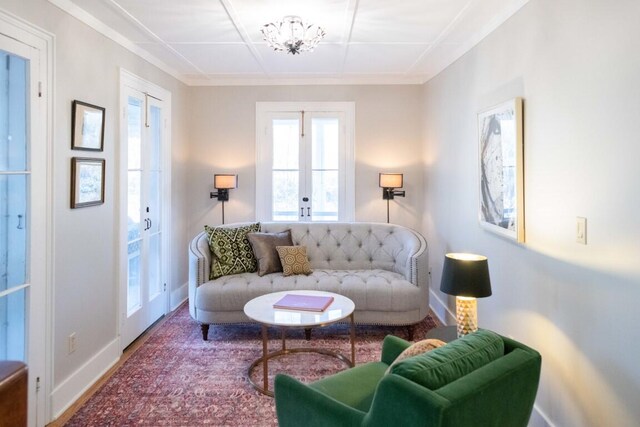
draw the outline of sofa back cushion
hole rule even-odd
[[[261,222],[262,232],[278,232],[290,229],[294,246],[306,246],[308,258],[313,269],[353,270],[364,269],[381,269],[402,274],[410,281],[410,258],[423,248],[424,240],[414,231],[404,227],[391,224],[338,222],[334,223],[285,223]]]
[[[412,381],[432,390],[438,389],[503,356],[504,352],[504,343],[502,338],[496,333],[486,330],[481,330],[451,342],[446,345],[423,354],[406,359],[392,366],[390,373],[402,376]]]

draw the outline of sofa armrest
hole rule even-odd
[[[195,319],[197,319],[195,308],[195,297],[197,287],[208,281],[209,275],[208,268],[209,270],[211,256],[208,247],[203,249],[203,243],[206,243],[206,234],[203,231],[193,238],[189,245],[188,251],[189,273],[188,289],[189,293],[189,307],[191,316]]]
[[[276,411],[279,425],[283,427],[296,427],[302,424],[310,427],[339,426],[360,426],[365,414],[358,410],[350,407],[304,384],[293,378],[283,374],[277,374],[274,383]]]
[[[390,366],[395,360],[405,349],[409,347],[412,343],[401,338],[391,335],[387,335],[384,339],[382,348],[381,361],[382,362]]]

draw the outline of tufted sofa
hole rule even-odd
[[[282,273],[271,273],[261,277],[256,273],[242,273],[209,280],[211,256],[206,233],[199,233],[189,244],[189,307],[191,316],[201,324],[203,337],[206,341],[210,324],[224,324],[249,322],[243,311],[244,305],[253,298],[271,292],[308,289],[334,292],[348,297],[355,302],[355,322],[361,324],[408,325],[410,338],[414,325],[426,317],[429,305],[427,243],[420,234],[410,229],[394,224],[329,222],[321,223],[286,223],[262,222],[260,231],[273,233],[290,229],[294,245],[305,245],[313,273],[308,276],[298,275],[283,277]],[[227,228],[241,224],[228,224]]]

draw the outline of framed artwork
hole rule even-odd
[[[105,159],[72,157],[71,162],[71,209],[104,204],[105,180]]]
[[[485,228],[521,243],[525,241],[524,212],[523,153],[523,131],[522,98],[515,98],[478,114],[479,144],[480,204],[479,219],[481,225]]]
[[[76,100],[74,100],[72,106],[72,139],[71,148],[76,150],[99,151],[103,151],[104,143],[105,109],[101,107],[93,105]]]

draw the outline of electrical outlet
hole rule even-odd
[[[582,244],[586,245],[587,243],[587,239],[586,218],[582,217],[577,217],[576,240],[576,242]]]
[[[76,333],[74,332],[68,336],[68,354],[70,354],[76,351],[76,346],[77,342],[76,337]]]

